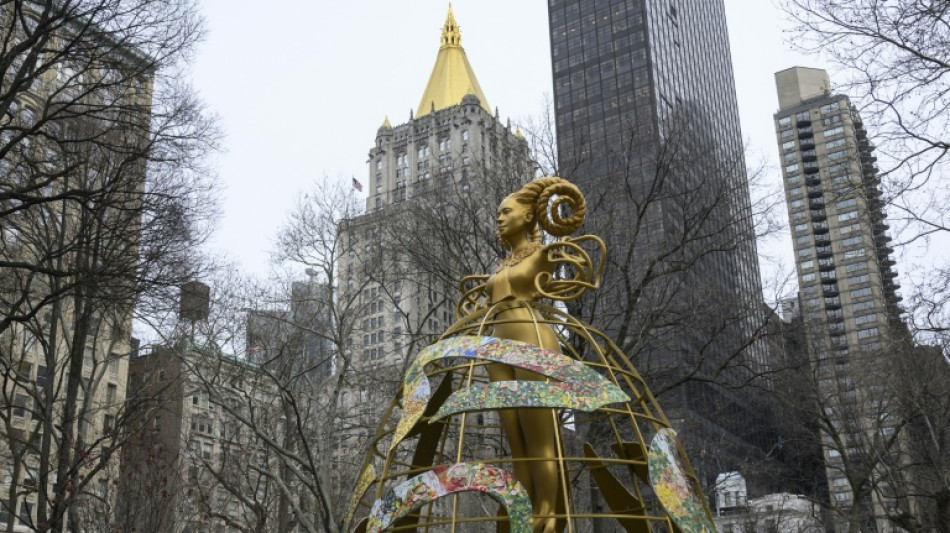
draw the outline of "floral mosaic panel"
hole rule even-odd
[[[671,429],[665,428],[660,430],[651,442],[648,452],[648,466],[650,483],[663,506],[673,521],[683,533],[716,533],[715,527],[708,513],[703,497],[697,493],[689,477],[680,456],[675,438],[675,432]]]
[[[629,401],[629,397],[602,376],[579,361],[553,351],[543,349],[535,345],[512,340],[485,336],[458,336],[441,340],[423,349],[406,372],[403,388],[403,412],[394,434],[391,449],[398,445],[422,416],[431,395],[431,389],[424,367],[435,360],[457,358],[496,362],[517,367],[564,382],[568,386],[548,388],[547,397],[562,395],[569,390],[575,392],[574,403],[564,407],[583,409],[583,405],[595,405],[590,411],[608,403]],[[499,388],[490,386],[488,391],[476,394],[514,400],[513,395]],[[543,405],[527,404],[505,404],[504,407],[534,407]],[[453,403],[451,396],[446,403]]]
[[[508,472],[494,465],[459,463],[454,465],[439,467],[411,478],[397,485],[374,503],[367,524],[366,533],[379,533],[392,525],[398,520],[424,504],[445,496],[457,493],[477,491],[487,494],[505,506],[509,519],[511,533],[531,533],[532,508],[528,494],[518,481]]]
[[[623,400],[614,398],[609,382],[600,378],[603,383],[590,385],[576,382],[505,381],[474,385],[469,388],[461,389],[448,398],[432,419],[438,420],[457,413],[512,408],[561,408],[592,411],[604,405]]]

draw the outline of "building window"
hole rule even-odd
[[[846,226],[842,226],[839,230],[840,234],[845,234],[850,233],[854,231],[858,231],[860,229],[860,225],[858,224],[851,224]]]
[[[872,299],[868,301],[856,303],[851,306],[853,312],[857,312],[869,309],[875,308],[875,303]]]
[[[843,127],[839,126],[834,128],[824,130],[823,132],[823,136],[825,137],[829,137],[841,134],[843,133]]]
[[[822,123],[824,126],[828,126],[839,123],[841,122],[841,118],[840,114],[834,115],[822,118]]]
[[[804,206],[804,199],[799,199],[795,200],[790,203],[790,207],[794,209],[799,208]]]
[[[785,172],[788,173],[795,172],[799,170],[799,166],[796,162],[795,164],[786,165],[784,168]]]
[[[802,178],[800,174],[794,174],[789,176],[788,176],[787,180],[790,185],[795,185],[802,182]]]
[[[13,401],[13,407],[12,412],[13,416],[20,417],[25,417],[28,410],[29,404],[29,397],[25,395],[21,394],[15,394]]]
[[[809,260],[801,262],[800,266],[802,270],[809,270],[814,268],[814,260]]]
[[[863,238],[859,235],[857,236],[851,237],[841,240],[843,246],[852,246],[861,244],[863,242]]]
[[[791,124],[791,116],[784,116],[786,117],[781,117],[778,122],[780,127],[785,128],[789,127]]]
[[[859,249],[852,250],[845,252],[844,257],[846,259],[850,259],[858,257],[862,257],[866,255],[866,251],[865,248],[857,248]]]
[[[862,339],[876,337],[879,335],[879,330],[876,326],[871,328],[863,329],[858,331],[857,335],[859,339]]]
[[[860,289],[852,290],[850,293],[851,298],[854,299],[869,296],[873,293],[870,287],[866,287]]]
[[[845,145],[847,141],[843,138],[839,138],[831,141],[826,142],[825,146],[826,150],[831,150]]]
[[[833,177],[831,181],[832,185],[839,186],[849,184],[851,183],[851,179],[850,174],[846,174],[842,175]]]
[[[850,212],[842,213],[838,215],[838,221],[845,222],[843,221],[853,220],[858,218],[858,211],[851,211]]]
[[[782,149],[785,151],[792,150],[796,148],[796,143],[793,139],[792,141],[787,141],[783,143],[782,144]]]
[[[839,201],[835,203],[836,208],[841,209],[856,206],[857,204],[857,198],[849,198],[844,200]]]
[[[846,265],[846,269],[848,272],[852,272],[868,268],[868,264],[866,261],[857,262]]]
[[[878,321],[878,315],[873,313],[871,314],[859,316],[855,318],[855,324],[860,325]]]
[[[852,276],[848,278],[849,285],[855,285],[863,283],[868,283],[870,279],[868,274],[861,274],[863,275]]]
[[[834,102],[829,104],[826,104],[820,107],[820,114],[826,114],[840,110],[840,102]]]

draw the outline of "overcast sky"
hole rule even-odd
[[[448,2],[441,0],[270,1],[265,4],[219,0],[202,1],[210,32],[193,66],[193,81],[212,111],[219,116],[226,135],[225,152],[218,157],[223,215],[212,248],[235,259],[247,272],[264,273],[276,231],[296,196],[323,175],[348,180],[352,176],[366,183],[366,156],[386,115],[394,125],[408,121],[410,109],[416,109],[435,60]],[[552,93],[546,0],[455,0],[453,8],[462,32],[462,42],[488,102],[515,123],[541,111],[544,96]],[[782,15],[769,0],[725,0],[743,134],[749,145],[750,166],[765,158],[769,165],[769,180],[780,181],[771,117],[777,108],[773,72],[796,65],[824,67],[791,51],[784,39]],[[768,243],[763,252],[791,257],[791,242],[786,240]]]

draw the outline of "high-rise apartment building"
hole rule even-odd
[[[697,451],[689,454],[704,481],[712,484],[718,472],[739,468],[739,463],[769,444],[770,434],[753,399],[743,391],[721,387],[713,381],[741,383],[767,364],[767,346],[755,337],[765,324],[750,202],[723,1],[630,0],[583,2],[548,0],[560,174],[578,184],[590,200],[589,230],[604,237],[612,257],[593,315],[586,318],[626,337],[618,340],[654,387],[683,382],[663,395],[663,405]],[[717,378],[703,382],[689,378],[696,373]],[[712,451],[707,443],[719,443]]]
[[[860,460],[871,442],[894,434],[894,428],[888,426],[886,408],[879,399],[883,376],[875,370],[883,352],[894,349],[907,334],[900,318],[898,287],[873,149],[857,110],[846,95],[832,93],[828,73],[819,69],[795,67],[775,73],[780,108],[774,117],[795,252],[807,355],[817,376],[815,394],[822,417],[822,446],[832,507],[840,512],[836,527],[843,529],[841,516],[853,515],[856,505],[864,517],[862,527],[887,531],[887,522],[873,519],[884,515],[886,483],[868,497],[857,502],[850,483],[859,474],[856,465],[872,463]]]

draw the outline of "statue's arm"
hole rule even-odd
[[[486,275],[471,275],[463,277],[459,287],[462,294],[456,307],[456,314],[457,318],[462,318],[485,306],[487,299],[487,282],[490,276]]]
[[[561,239],[545,246],[542,252],[544,258],[545,266],[535,279],[536,289],[541,297],[555,300],[568,301],[576,299],[589,289],[595,289],[599,287],[606,258],[606,248],[602,240],[594,235],[583,235],[577,237]],[[596,262],[591,256],[591,252],[597,257]]]

